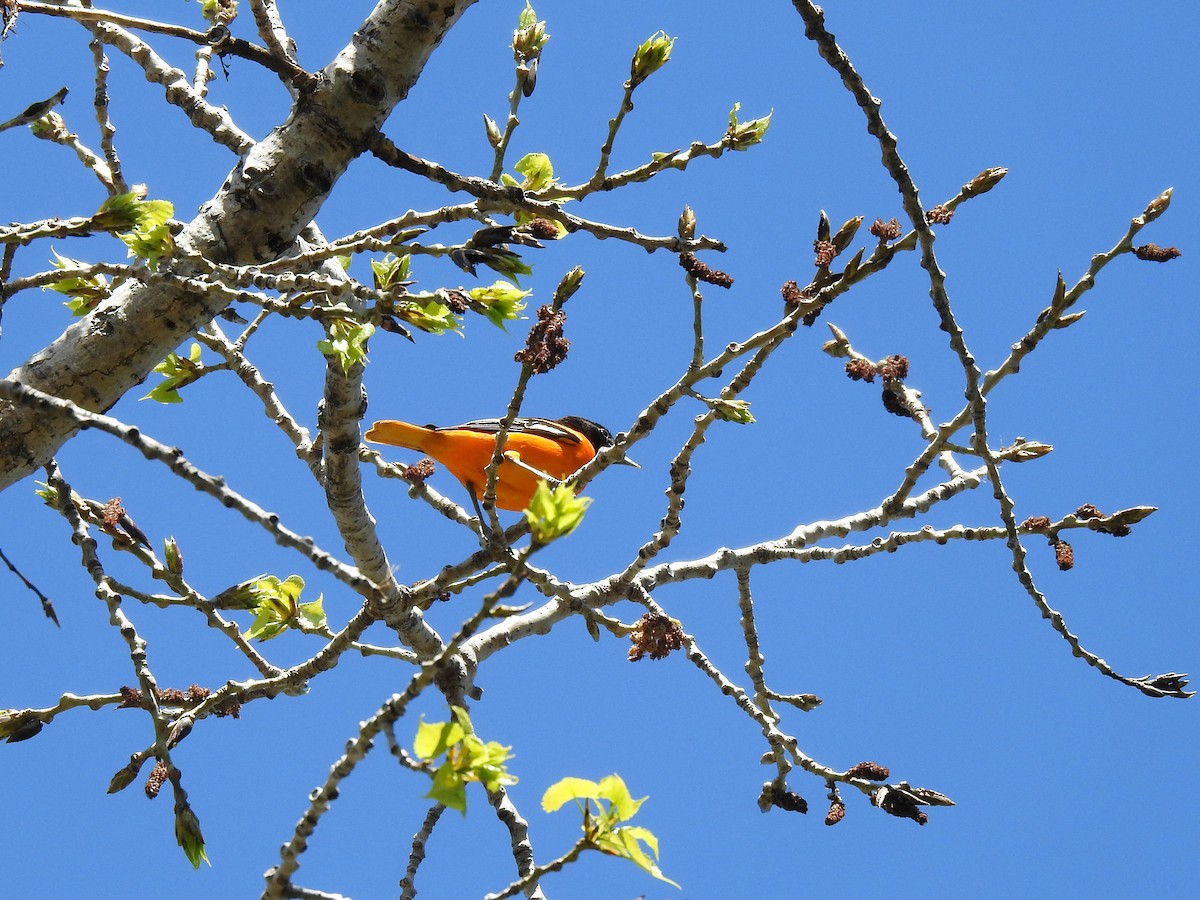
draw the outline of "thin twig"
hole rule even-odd
[[[226,486],[223,479],[206,474],[188,462],[177,448],[171,448],[145,436],[136,428],[109,417],[90,412],[68,401],[49,395],[20,383],[5,380],[0,382],[0,395],[46,410],[70,416],[79,427],[92,427],[113,435],[133,447],[149,459],[157,460],[198,489],[212,496],[270,533],[280,545],[297,550],[309,558],[317,568],[328,572],[365,598],[378,595],[377,587],[352,568],[318,547],[311,538],[301,536],[282,525],[277,517]]]
[[[61,627],[51,600],[36,587],[15,565],[0,548],[0,558],[11,572],[17,576],[28,589],[38,597],[44,613],[56,626]]]
[[[277,74],[288,84],[307,81],[314,78],[290,59],[272,53],[268,50],[231,35],[225,26],[215,26],[205,33],[183,26],[125,15],[105,10],[73,6],[57,6],[46,3],[21,0],[21,12],[69,18],[84,24],[116,26],[160,34],[189,41],[202,46],[210,46],[219,54],[229,54],[250,60]]]

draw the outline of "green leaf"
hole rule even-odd
[[[436,801],[449,808],[457,810],[466,815],[466,797],[465,782],[462,776],[448,760],[435,772],[430,790],[425,796]]]
[[[361,323],[351,319],[339,318],[330,323],[327,332],[327,338],[318,342],[317,347],[325,356],[337,359],[346,374],[357,364],[366,364],[367,360],[366,342],[374,332],[375,326],[369,323]]]
[[[524,190],[534,192],[539,191],[554,183],[554,171],[549,156],[544,153],[535,152],[527,154],[520,159],[514,166],[515,171],[525,176],[525,181],[519,185]]]
[[[142,400],[149,399],[166,404],[181,403],[183,399],[175,390],[164,382],[156,387],[146,395],[141,398]]]
[[[228,23],[237,15],[237,0],[201,0],[201,13],[204,19],[215,25],[219,23]]]
[[[508,773],[504,764],[512,758],[511,746],[505,746],[493,741],[485,743],[472,735],[464,740],[468,762],[465,767],[469,779],[479,781],[489,792],[497,790],[503,785],[517,783],[517,778]]]
[[[411,300],[397,306],[395,314],[418,329],[433,334],[452,332],[462,334],[462,321],[456,317],[450,307],[433,298],[429,300]]]
[[[658,840],[649,830],[639,826],[627,826],[618,829],[612,833],[602,849],[629,860],[654,877],[681,889],[679,884],[664,875],[655,861],[658,855]],[[654,855],[653,859],[642,849],[641,842],[645,842],[651,849]]]
[[[212,866],[206,855],[203,837],[201,833],[198,819],[190,808],[185,807],[177,812],[175,822],[175,832],[178,845],[182,848],[193,867],[198,869],[202,861]]]
[[[466,733],[458,723],[447,722],[427,723],[422,720],[419,724],[413,746],[415,755],[422,760],[431,761],[446,753],[449,748],[458,744],[462,741]]]
[[[555,812],[568,802],[572,800],[591,800],[598,799],[599,791],[599,786],[596,782],[576,777],[566,777],[552,785],[545,792],[542,799],[542,807],[545,812],[550,813]]]
[[[198,343],[192,343],[188,357],[181,357],[174,353],[169,353],[164,361],[154,368],[155,372],[164,375],[164,380],[140,400],[150,399],[163,403],[181,403],[183,398],[177,393],[179,389],[197,380],[204,372],[204,368],[200,361],[202,349]]]
[[[128,246],[128,256],[145,259],[151,269],[156,268],[159,258],[173,254],[175,249],[174,240],[167,225],[161,224],[150,227],[139,227],[129,232],[120,233],[116,236]]]
[[[461,768],[466,769],[472,769],[483,763],[487,758],[486,746],[482,740],[472,732],[468,732],[463,736],[461,752]]]
[[[718,419],[739,424],[751,424],[756,421],[749,409],[750,405],[749,401],[717,399],[709,402]]]
[[[434,773],[432,787],[427,796],[464,813],[466,809],[465,783],[473,781],[480,782],[487,791],[495,791],[504,785],[516,783],[517,779],[506,771],[504,764],[511,756],[511,748],[492,742],[483,742],[474,732],[467,711],[461,707],[451,706],[454,722],[419,723],[413,746],[416,756],[429,764],[445,755],[445,760]]]
[[[41,498],[49,507],[57,507],[58,499],[58,489],[45,482],[35,482],[39,487],[35,489],[35,494]]]
[[[143,200],[138,204],[136,214],[137,218],[136,227],[143,228],[156,228],[168,223],[173,214],[173,204],[165,200]]]
[[[277,577],[271,576],[263,580],[272,584],[275,595],[293,606],[303,590],[304,581],[301,576],[293,574],[281,582]]]
[[[409,275],[411,260],[410,256],[397,257],[389,253],[380,260],[371,260],[371,266],[374,278],[375,288],[379,290],[387,290],[407,280]]]
[[[145,259],[150,267],[154,268],[161,257],[171,255],[176,247],[168,225],[173,213],[173,204],[164,200],[144,200],[147,190],[145,185],[138,185],[130,192],[108,198],[92,218],[93,226],[117,235],[129,248],[129,255]]]
[[[144,199],[147,193],[146,185],[136,185],[132,191],[107,198],[92,219],[92,224],[102,230],[113,232],[129,229],[150,229],[166,224],[173,214],[173,206],[169,201],[161,200],[148,201]]]
[[[242,635],[243,639],[264,642],[277,636],[285,630],[288,625],[269,607],[265,607],[259,610],[251,626]]]
[[[638,843],[645,843],[656,858],[659,854],[657,837],[648,829],[641,826],[631,826],[623,826],[619,831],[628,846],[637,847]]]
[[[619,775],[614,774],[604,777],[599,783],[597,794],[598,799],[609,801],[616,812],[618,821],[627,821],[638,811],[647,798],[637,800],[633,799],[623,779]]]
[[[65,303],[74,316],[82,316],[94,309],[100,301],[108,297],[111,291],[107,278],[101,274],[68,277],[47,285],[50,289],[70,297]],[[74,259],[61,256],[51,247],[54,257],[53,264],[57,269],[82,268],[88,264]]]
[[[739,122],[737,116],[741,105],[739,101],[733,105],[729,117],[729,125],[725,138],[732,150],[743,151],[756,144],[761,142],[769,126],[774,111],[763,117],[745,122]]]
[[[617,826],[621,822],[626,821],[638,811],[646,798],[634,800],[620,776],[615,774],[604,777],[599,783],[575,777],[564,778],[547,789],[542,799],[543,810],[553,813],[570,800],[583,801],[585,838],[596,848],[605,853],[630,860],[652,876],[678,887],[677,883],[664,876],[657,864],[658,840],[652,832],[641,826]],[[592,801],[598,808],[597,812],[590,811]],[[643,848],[643,844],[649,848],[650,855]]]
[[[506,330],[503,322],[522,318],[519,314],[527,307],[523,299],[532,294],[532,291],[524,291],[503,281],[496,281],[491,286],[474,288],[467,291],[468,297],[482,308],[483,313],[491,322],[502,330]]]
[[[591,502],[591,498],[576,497],[574,488],[561,484],[551,492],[545,480],[541,480],[524,514],[531,530],[534,545],[543,545],[570,534],[581,522],[587,508]]]
[[[323,610],[323,594],[318,596],[317,600],[311,602],[300,604],[298,608],[300,620],[308,627],[314,629],[324,629],[327,625],[327,618]]]
[[[299,600],[305,581],[298,575],[292,575],[283,580],[275,576],[262,576],[250,583],[239,586],[244,604],[255,611],[255,620],[242,637],[248,640],[266,641],[277,636],[289,627],[303,623],[319,628],[326,624],[322,606],[323,595],[310,603],[300,604]]]

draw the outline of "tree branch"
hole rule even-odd
[[[473,0],[459,0],[437,7],[411,0],[383,0],[354,35],[353,39],[321,73],[317,89],[299,95],[289,118],[245,155],[219,190],[176,240],[182,254],[171,266],[178,274],[190,274],[189,254],[222,263],[243,264],[269,261],[287,250],[320,209],[339,177],[417,80],[431,53]],[[192,332],[210,320],[225,306],[226,299],[163,284],[122,287],[114,297],[11,373],[8,378],[95,411],[106,411]],[[48,460],[76,427],[71,416],[41,413],[23,404],[0,404],[0,490],[16,482]]]

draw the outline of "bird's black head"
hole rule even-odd
[[[603,426],[593,421],[577,416],[566,416],[556,420],[561,424],[582,434],[597,452],[613,443],[613,437],[610,431]]]
[[[613,444],[614,440],[610,431],[603,426],[593,421],[578,416],[566,416],[557,420],[557,422],[582,434],[592,446],[597,453]],[[636,468],[640,468],[639,464],[629,459],[625,458],[614,461],[620,465],[624,465]]]

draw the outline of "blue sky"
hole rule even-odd
[[[539,861],[566,851],[578,824],[540,811],[541,792],[558,777],[621,774],[645,804],[638,819],[661,839],[661,866],[680,892],[613,858],[592,857],[544,882],[549,897],[918,896],[1190,897],[1198,881],[1196,813],[1187,783],[1198,739],[1196,701],[1152,700],[1089,669],[1037,614],[996,541],[916,545],[849,565],[784,563],[754,569],[753,586],[769,681],[778,691],[817,693],[825,705],[781,722],[810,756],[839,769],[868,758],[958,801],[924,826],[884,815],[855,794],[842,824],[824,827],[824,784],[796,773],[789,784],[810,801],[809,816],[757,811],[765,745],[756,727],[681,656],[629,664],[625,644],[568,622],[488,660],[473,718],[482,737],[514,746],[515,801],[529,819]],[[982,369],[993,368],[1049,301],[1059,269],[1071,285],[1164,187],[1176,188],[1170,211],[1138,238],[1184,251],[1165,266],[1121,257],[1100,274],[1081,323],[1055,333],[988,402],[993,445],[1021,436],[1055,445],[1048,458],[1002,470],[1019,518],[1150,504],[1160,509],[1125,539],[1075,532],[1075,570],[1061,573],[1041,540],[1027,541],[1036,582],[1087,646],[1125,674],[1200,671],[1194,561],[1197,300],[1196,56],[1199,17],[1192,4],[1011,4],[982,12],[975,3],[826,3],[827,22],[877,97],[928,209],[989,165],[1010,169],[999,188],[963,206],[935,243],[955,311]],[[736,277],[732,291],[705,291],[709,353],[777,321],[782,282],[810,277],[816,217],[903,216],[859,109],[815,51],[790,3],[685,2],[583,4],[544,0],[535,6],[551,34],[534,96],[524,102],[513,153],[547,152],[565,183],[589,176],[636,45],[660,28],[678,39],[671,62],[639,89],[614,153],[614,168],[638,165],[655,152],[719,138],[736,101],[744,118],[774,113],[763,145],[585,202],[581,215],[669,235],[685,202],[729,252],[703,258]],[[128,710],[62,715],[33,740],[4,747],[0,856],[12,896],[251,896],[347,738],[409,675],[395,663],[347,657],[304,696],[250,704],[240,720],[205,720],[176,752],[214,864],[194,873],[174,844],[169,797],[147,802],[138,787],[106,797],[109,777],[151,739],[146,717]],[[821,348],[834,322],[872,359],[901,352],[937,423],[960,409],[963,379],[930,304],[926,277],[911,253],[854,289],[780,351],[747,393],[757,424],[713,428],[698,456],[672,561],[781,536],[800,523],[843,516],[880,502],[923,446],[913,424],[882,412],[877,388],[850,382]],[[687,366],[692,303],[674,258],[578,234],[536,253],[531,312],[574,264],[589,274],[568,310],[569,361],[532,384],[524,410],[549,417],[580,413],[620,431]],[[9,640],[0,656],[0,707],[50,706],[62,692],[109,693],[135,676],[59,518],[37,501],[30,478],[0,497],[0,545],[55,602],[63,629],[54,629],[14,577],[0,569]],[[107,436],[85,433],[61,451],[63,472],[84,495],[122,501],[153,541],[175,535],[197,588],[212,592],[260,572],[302,573],[337,622],[357,609],[353,596],[260,533]],[[172,445],[332,551],[342,546],[307,470],[233,380],[212,376],[187,389],[180,407],[124,399],[111,413]],[[400,147],[465,173],[486,175],[491,160],[480,116],[503,117],[512,75],[508,43],[521,3],[489,0],[467,11],[385,129]],[[464,337],[374,338],[365,381],[373,417],[446,423],[502,413],[513,386],[523,323],[503,333],[476,319]],[[358,898],[393,895],[426,807],[425,785],[377,748],[355,774],[310,843],[297,883]],[[542,564],[579,584],[621,567],[663,516],[668,464],[703,407],[681,404],[636,451],[642,470],[612,469],[587,490],[596,499],[580,532],[545,552]],[[234,160],[188,127],[128,60],[113,56],[113,116],[127,177],[172,202],[183,221],[218,189]],[[67,84],[66,122],[94,147],[91,57],[79,26],[26,13],[1,51],[0,120]],[[14,129],[0,135],[6,168],[0,217],[5,222],[92,213],[104,195],[69,153]],[[430,843],[420,897],[473,897],[505,886],[512,868],[505,835],[476,791],[466,819],[447,813]],[[253,673],[199,615],[128,604],[161,685],[221,684]],[[417,581],[472,550],[471,538],[388,482],[368,481],[368,499],[401,581]],[[364,157],[347,172],[317,221],[329,238],[402,214],[463,200]],[[733,574],[655,592],[729,678],[747,683]],[[249,351],[302,423],[314,427],[324,365],[315,324],[277,323]],[[256,139],[286,117],[290,101],[276,80],[235,59],[210,93]],[[280,4],[307,68],[319,69],[344,45],[372,3]],[[0,364],[7,373],[70,323],[57,295],[27,291],[4,306]],[[995,524],[996,508],[987,484],[897,529]],[[413,272],[426,289],[474,283],[447,262],[419,258]],[[316,640],[288,633],[263,648],[281,666],[308,658]],[[120,260],[124,249],[98,238],[54,244],[67,257]],[[196,4],[127,3],[110,8],[196,23]],[[396,726],[401,740],[446,712],[431,698]],[[20,252],[16,274],[38,271],[52,254],[44,241]],[[187,70],[192,48],[158,37],[159,51]],[[451,603],[430,613],[444,635],[465,615]],[[141,579],[118,554],[101,547],[115,574]],[[432,484],[461,502],[459,486],[441,472]],[[627,602],[610,610],[629,622],[641,613]]]

